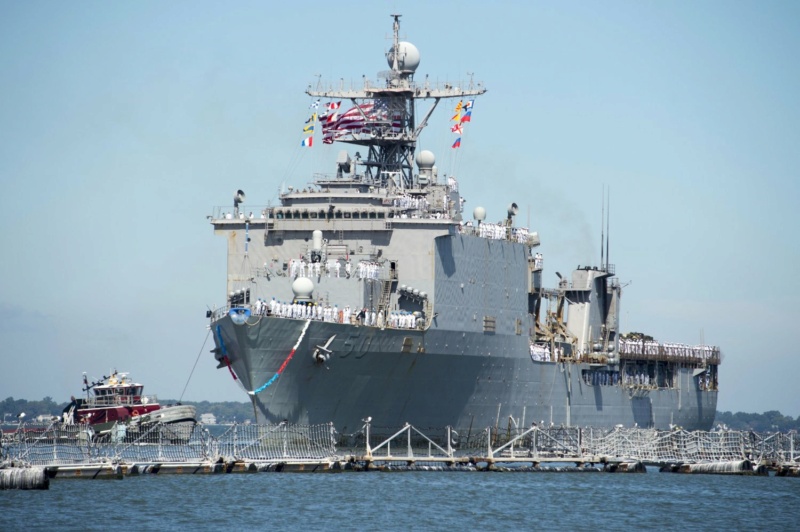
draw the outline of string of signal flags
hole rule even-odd
[[[474,104],[474,99],[465,102],[462,100],[458,102],[455,108],[455,115],[450,119],[456,123],[451,127],[451,131],[458,136],[451,147],[455,149],[460,148],[462,139],[464,124],[471,121],[471,117]]]

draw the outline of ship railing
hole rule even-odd
[[[658,361],[684,363],[705,365],[703,364],[718,365],[722,362],[719,356],[704,357],[689,355],[682,355],[662,353],[647,353],[632,351],[626,351],[624,352],[620,350],[620,358],[626,360],[635,360]]]
[[[308,317],[304,315],[296,316],[271,313],[267,305],[263,306],[260,315],[256,310],[254,305],[238,305],[234,308],[250,308],[252,312],[246,323],[254,324],[263,317],[268,317],[282,319],[307,320],[356,325],[371,327],[404,330],[416,330],[425,328],[425,319],[419,319],[415,320],[414,326],[396,326],[392,324],[391,319],[395,311],[384,311],[384,321],[381,325],[376,312],[376,322],[364,319],[359,321],[357,317],[363,307],[353,307],[348,319],[344,312],[344,307],[332,307],[337,310],[327,318],[318,316]],[[222,307],[211,312],[210,319],[212,324],[226,316],[231,307]],[[386,283],[392,278],[387,274]]]
[[[156,395],[131,396],[129,395],[105,395],[103,396],[92,396],[85,400],[84,404],[91,407],[122,406],[135,406],[151,404],[157,404],[158,400]]]
[[[268,217],[270,207],[261,205],[249,205],[241,207],[236,213],[231,206],[216,206],[212,208],[211,220],[228,220],[232,222],[238,220],[242,222],[247,221],[253,221],[264,222]]]
[[[460,233],[492,240],[507,240],[521,243],[534,244],[538,244],[538,237],[526,227],[510,227],[503,224],[488,223],[484,222],[475,226],[472,221],[468,221],[460,225]]]
[[[621,339],[619,347],[620,358],[633,358],[645,360],[660,360],[680,362],[696,362],[714,364],[721,364],[721,353],[719,347],[704,345],[691,346],[682,344],[661,344],[656,342],[629,340]]]
[[[485,90],[484,82],[476,82],[472,79],[451,82],[445,81],[432,81],[427,79],[423,82],[418,83],[412,80],[402,80],[402,85],[397,86],[393,85],[388,86],[385,79],[372,80],[364,78],[360,80],[351,80],[348,84],[341,80],[324,83],[318,80],[314,89],[308,88],[307,93],[312,96],[317,97],[346,98],[381,98],[385,92],[403,92],[412,90],[417,98],[438,97],[457,97],[483,94]]]

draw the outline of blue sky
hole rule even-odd
[[[303,91],[316,80],[354,82],[386,69],[392,13],[402,13],[401,34],[422,52],[416,80],[464,82],[469,71],[490,90],[478,100],[460,150],[451,150],[450,104],[438,109],[419,146],[434,151],[440,171],[458,176],[469,213],[479,203],[498,221],[512,200],[521,205],[518,222],[540,232],[548,282],[580,265],[599,262],[602,185],[611,189],[611,260],[624,284],[622,330],[646,332],[663,341],[717,344],[723,348],[719,410],[800,412],[800,357],[794,332],[800,320],[799,248],[800,72],[798,68],[800,4],[793,2],[493,2],[441,2],[391,1],[275,3],[255,2],[0,2],[0,246],[0,337],[4,341],[0,397],[38,399],[48,395],[59,401],[79,392],[82,372],[98,377],[114,368],[129,372],[152,393],[179,398],[200,352],[204,349],[183,399],[247,400],[225,370],[217,371],[206,340],[205,308],[225,303],[225,241],[214,236],[206,217],[216,205],[229,205],[237,187],[246,191],[250,205],[273,201],[282,183],[304,186],[314,171],[332,171],[338,147],[299,148],[310,99]]]

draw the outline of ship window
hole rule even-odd
[[[385,217],[385,213],[381,212],[379,212],[378,215],[378,219],[384,219]]]
[[[337,219],[341,219],[342,217],[342,212],[340,211],[336,211],[335,214],[335,218]]]
[[[312,212],[311,211],[310,216],[312,219],[316,219],[317,218],[317,214],[316,212]],[[303,213],[304,215],[304,219],[307,219],[308,217],[308,213]]]
[[[284,215],[282,211],[276,211],[275,213],[275,217],[278,219],[283,219],[284,217]]]
[[[371,219],[375,219],[376,217],[376,213],[374,212],[370,212],[369,214],[369,218]]]
[[[326,218],[326,214],[324,210],[320,210],[319,213],[319,217],[320,219],[324,219]]]
[[[353,212],[352,215],[353,219],[359,219],[360,217],[360,213],[358,212]]]
[[[351,213],[347,212],[344,212],[343,215],[345,219],[350,219],[351,217]]]

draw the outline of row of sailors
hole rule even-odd
[[[415,219],[417,218],[438,219],[449,219],[450,215],[445,212],[431,212],[433,213],[428,213],[424,216],[421,217],[417,215],[413,214],[409,218]],[[401,219],[408,219],[409,217],[406,213],[402,213],[400,216]]]
[[[291,259],[289,262],[289,269],[291,278],[302,277],[320,277],[322,273],[322,263],[320,262],[309,263],[303,259]],[[336,277],[339,277],[341,266],[337,260],[335,266],[331,263],[335,261],[328,261],[326,268],[329,277],[332,269],[336,269]],[[346,270],[350,270],[349,261],[346,265]]]
[[[255,314],[259,316],[265,316],[269,315],[288,318],[301,319],[311,319],[324,322],[360,324],[382,328],[386,327],[410,329],[415,328],[419,325],[419,318],[412,313],[407,311],[398,310],[390,311],[386,317],[382,310],[377,312],[373,309],[353,307],[346,306],[340,310],[337,304],[332,307],[328,304],[324,305],[311,302],[296,302],[292,303],[276,301],[274,297],[269,303],[259,298],[255,305]]]
[[[606,385],[611,386],[619,384],[620,380],[620,372],[616,371],[610,371],[596,370],[594,371],[588,371],[583,373],[583,380],[588,384],[598,386]],[[630,386],[655,387],[657,384],[656,379],[645,373],[627,372],[621,375],[623,384]],[[709,390],[716,389],[716,384],[714,379],[706,372],[705,376],[700,376],[698,380],[698,385],[701,390]]]
[[[598,370],[586,371],[582,374],[583,381],[587,384],[597,386],[613,386],[618,385],[621,381],[624,385],[631,386],[654,387],[657,381],[648,374],[642,372],[628,371],[622,374],[618,371]]]
[[[304,259],[291,259],[289,263],[290,276],[293,278],[302,277],[321,277],[323,272],[329,277],[335,276],[337,278],[341,277],[342,273],[349,279],[353,269],[350,259],[345,261],[342,269],[342,261],[330,259],[324,263],[320,262],[309,263]],[[356,268],[357,275],[359,279],[380,279],[383,266],[379,263],[368,261],[359,261]]]
[[[226,212],[228,213],[222,213],[222,217],[229,220],[236,218],[243,220],[247,219],[251,220],[255,218],[253,211],[246,215],[244,212],[237,213]],[[260,216],[261,219],[265,219],[266,217],[263,211]]]
[[[485,223],[481,223],[478,228],[478,232],[479,236],[483,238],[496,239],[505,239],[507,234],[507,228],[504,224]]]
[[[643,373],[625,373],[623,376],[623,383],[626,385],[632,385],[648,387],[655,385],[655,380],[649,374]]]
[[[611,371],[595,370],[593,371],[587,371],[583,373],[583,379],[586,384],[597,386],[611,386],[619,384],[620,380],[620,371]]]
[[[357,274],[359,279],[380,279],[382,270],[382,265],[378,263],[366,261],[361,261],[358,263]]]
[[[402,209],[427,210],[429,203],[427,199],[405,195],[393,198],[393,206]]]
[[[484,238],[501,240],[508,239],[511,241],[521,243],[527,243],[530,233],[529,229],[524,227],[512,227],[509,235],[507,226],[502,223],[488,223],[484,222],[479,224],[478,229],[478,236]],[[472,221],[468,221],[464,224],[468,231],[471,231],[472,225]]]
[[[532,360],[537,361],[544,361],[548,362],[552,361],[557,362],[558,360],[558,354],[551,354],[551,350],[549,346],[535,343],[530,343],[530,355]]]
[[[661,344],[654,341],[634,340],[620,339],[620,345],[619,349],[620,353],[625,354],[666,355],[707,360],[718,355],[719,351],[717,347],[704,345],[696,346],[690,346],[685,344],[673,343],[665,343]]]

